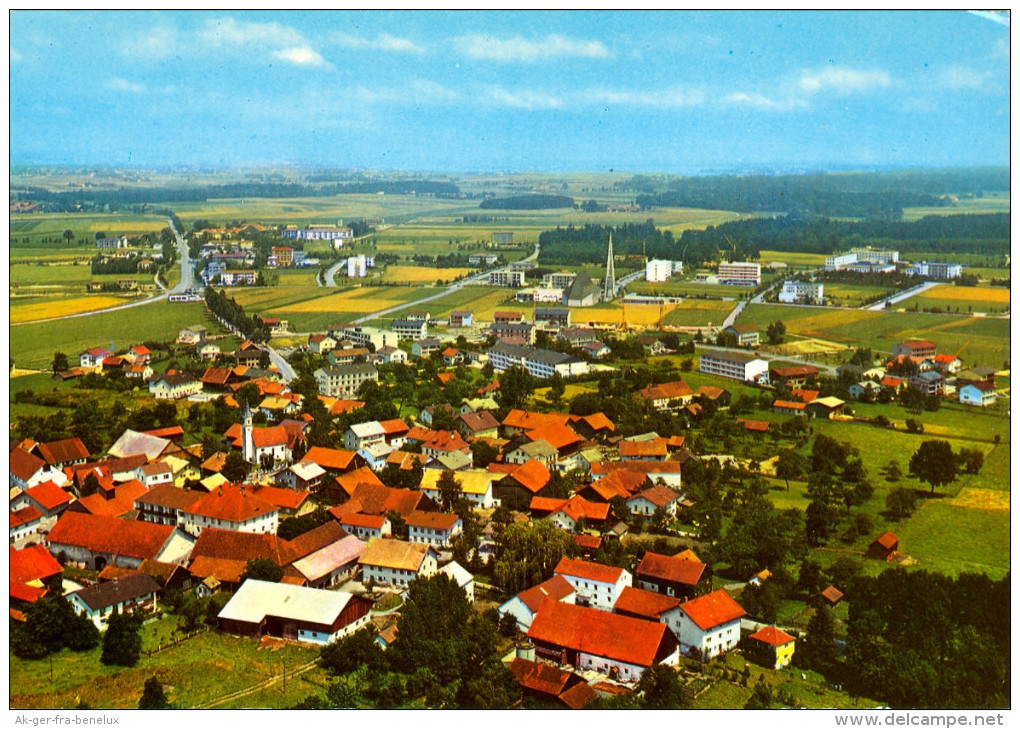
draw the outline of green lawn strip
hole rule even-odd
[[[982,572],[994,579],[1000,579],[1010,570],[1010,513],[1005,510],[988,510],[954,506],[944,501],[931,500],[927,502],[895,530],[900,542],[900,551],[919,561],[917,567],[952,575],[968,572]]]
[[[180,328],[193,324],[201,324],[216,332],[221,331],[207,314],[203,303],[174,304],[158,302],[136,307],[84,317],[14,326],[10,328],[11,355],[19,367],[36,368],[48,368],[52,361],[53,351],[64,351],[73,363],[77,361],[79,353],[90,347],[107,346],[112,340],[118,349],[148,340],[175,341]]]

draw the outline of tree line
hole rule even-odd
[[[605,263],[609,237],[612,233],[615,255],[640,255],[644,252],[650,258],[677,259],[681,252],[671,231],[656,229],[654,220],[649,219],[642,223],[628,223],[617,226],[608,226],[589,224],[579,227],[571,225],[542,232],[539,237],[540,251],[538,261],[542,264],[561,266],[591,263]]]
[[[241,305],[236,302],[236,300],[222,292],[218,292],[212,287],[207,287],[205,291],[205,300],[206,304],[213,314],[225,320],[238,330],[244,336],[253,342],[260,343],[268,341],[270,337],[269,328],[256,316],[248,316]]]

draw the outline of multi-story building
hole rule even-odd
[[[533,324],[522,322],[518,323],[497,321],[490,324],[489,333],[498,340],[503,339],[516,339],[525,341],[530,344],[535,342],[535,328]]]
[[[96,239],[97,249],[103,250],[128,248],[128,239],[124,236],[118,236],[116,237],[106,237]]]
[[[704,351],[700,357],[699,372],[716,375],[737,380],[755,382],[759,384],[768,384],[768,361],[738,352],[718,351]]]
[[[702,659],[708,659],[721,654],[735,647],[740,638],[740,618],[746,614],[739,604],[722,589],[680,604],[681,613],[679,623],[673,630],[684,653],[697,655]]]
[[[349,398],[355,395],[360,387],[366,380],[378,380],[378,372],[374,365],[361,363],[342,365],[320,368],[315,371],[314,375],[320,394],[332,397]]]
[[[623,587],[632,586],[632,576],[626,569],[563,557],[554,569],[554,574],[566,579],[576,592],[576,604],[606,611],[611,611]]]
[[[825,269],[829,271],[837,270],[846,266],[858,262],[857,253],[853,252],[846,252],[827,256],[825,260]]]
[[[254,285],[257,278],[257,273],[252,270],[225,270],[220,275],[220,282],[223,286],[246,285]]]
[[[673,261],[658,259],[656,260],[651,260],[646,263],[646,282],[664,282],[669,280],[673,272]]]
[[[937,353],[937,346],[933,341],[922,339],[913,339],[898,343],[893,345],[892,352],[894,357],[904,355],[921,358],[934,358]]]
[[[294,261],[294,248],[287,246],[272,246],[272,256],[275,257],[276,265],[282,267],[289,267],[293,265]]]
[[[362,254],[346,258],[346,269],[348,278],[358,278],[367,277],[367,269],[374,266],[374,257],[369,257]]]
[[[782,289],[777,297],[780,302],[787,303],[791,303],[804,302],[816,304],[822,304],[824,297],[824,283],[804,282],[793,280],[788,280],[784,282]]]
[[[525,275],[524,271],[514,270],[501,270],[499,271],[493,271],[488,274],[488,284],[494,286],[517,288],[523,287],[525,282]]]
[[[362,568],[362,583],[370,582],[398,587],[406,587],[417,577],[427,578],[438,571],[438,555],[430,544],[414,543],[393,539],[372,539],[366,546],[359,559],[359,563]]]
[[[250,533],[275,534],[279,523],[279,508],[251,493],[247,493],[244,486],[237,486],[227,483],[210,492],[194,502],[183,511],[183,528],[187,533],[197,536],[205,529],[209,528]]]
[[[961,264],[948,262],[925,261],[915,264],[911,270],[917,275],[927,278],[942,280],[947,280],[961,277],[963,268]]]
[[[396,319],[391,322],[391,330],[397,335],[398,339],[415,340],[419,340],[427,337],[427,321],[420,319]]]
[[[491,235],[492,243],[496,245],[509,245],[514,243],[514,233],[511,231],[493,231]]]
[[[544,379],[552,376],[557,371],[563,378],[587,373],[588,365],[585,361],[571,355],[528,346],[512,345],[499,342],[488,351],[489,360],[495,371],[504,371],[516,365],[525,369],[533,376]]]
[[[470,266],[495,265],[498,261],[498,254],[482,253],[476,253],[468,255],[468,262]]]
[[[570,320],[571,316],[569,308],[536,308],[534,314],[535,325],[548,329],[558,329],[570,326]]]
[[[894,264],[899,261],[899,252],[891,250],[882,250],[865,247],[856,247],[851,249],[851,253],[856,254],[856,260],[862,262],[880,263],[887,264],[891,263]]]
[[[720,283],[728,285],[755,286],[761,284],[761,267],[759,263],[741,262],[724,262],[719,265],[717,277]]]
[[[463,523],[460,517],[455,514],[449,514],[419,511],[414,511],[404,519],[408,527],[408,538],[410,542],[429,544],[438,548],[447,548],[451,546],[451,541],[463,531]]]
[[[348,325],[335,328],[330,327],[329,333],[341,339],[346,339],[357,345],[364,346],[370,344],[378,350],[386,346],[397,347],[398,339],[396,333],[373,327],[364,327],[360,325]]]
[[[300,229],[296,226],[286,226],[283,231],[282,237],[286,239],[289,238],[301,240],[319,240],[342,241],[353,237],[353,231],[349,228],[332,225],[319,225],[317,226],[309,226],[304,229]]]
[[[544,275],[541,281],[541,286],[545,288],[560,289],[566,289],[572,284],[577,274],[572,272],[557,272]]]

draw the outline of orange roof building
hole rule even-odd
[[[678,643],[672,632],[663,624],[566,603],[548,600],[542,604],[528,632],[529,638],[534,642],[537,655],[561,664],[573,666],[581,670],[592,670],[605,673],[622,681],[637,681],[645,669],[658,663],[675,661],[678,654]]]
[[[727,593],[721,589],[683,603],[680,607],[680,620],[674,631],[684,652],[707,659],[721,654],[736,646],[740,638],[740,618],[746,614],[742,607]]]
[[[255,495],[250,487],[236,486],[228,483],[205,495],[184,511],[184,527],[186,531],[197,536],[208,528],[263,534],[275,534],[279,521],[280,508]]]
[[[614,613],[642,619],[665,623],[670,617],[675,615],[674,611],[678,610],[681,603],[681,599],[642,589],[631,587],[624,587],[614,607]]]
[[[581,605],[588,605],[603,610],[611,610],[623,588],[632,585],[632,575],[622,568],[591,562],[563,557],[554,569],[554,574],[562,577],[568,581],[577,593],[576,602]]]
[[[689,560],[684,553],[671,557],[647,551],[635,571],[638,587],[664,595],[686,599],[694,597],[703,592],[710,582],[710,571],[707,566],[695,557]]]
[[[145,559],[170,562],[177,561],[187,555],[190,545],[173,526],[67,511],[60,518],[47,537],[52,554],[63,552],[70,561],[84,563],[88,569],[100,570],[109,563],[118,566],[136,567]]]

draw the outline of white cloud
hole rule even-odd
[[[408,39],[393,36],[386,33],[379,33],[375,39],[370,39],[338,32],[331,35],[332,40],[341,47],[358,50],[375,50],[396,53],[407,53],[419,55],[423,54],[426,49],[422,46]]]
[[[942,84],[949,89],[980,89],[987,81],[993,77],[993,73],[989,71],[981,72],[971,69],[963,67],[952,67],[945,70],[942,74]]]
[[[520,91],[512,92],[501,87],[495,86],[486,88],[484,94],[484,99],[493,104],[529,110],[542,109],[559,109],[565,106],[563,100],[557,97],[542,93],[531,91]]]
[[[555,34],[548,35],[543,38],[529,39],[520,36],[504,39],[485,34],[471,34],[456,38],[454,42],[458,51],[462,54],[475,59],[502,62],[516,62],[529,63],[556,58],[572,57],[589,58],[610,58],[611,54],[605,45],[599,41],[575,39]]]
[[[761,111],[783,112],[798,108],[804,108],[807,104],[802,99],[792,98],[781,100],[754,93],[734,92],[723,98],[728,104],[747,107]]]
[[[883,88],[891,85],[891,79],[886,72],[881,70],[863,71],[842,67],[830,67],[818,71],[810,72],[806,71],[801,74],[797,85],[801,91],[810,94],[816,94],[825,91],[832,91],[838,94],[862,93],[877,88]]]
[[[295,65],[302,66],[317,67],[321,68],[332,67],[318,52],[307,46],[300,46],[274,51],[272,55],[276,58]]]
[[[159,26],[147,31],[142,31],[131,34],[120,42],[117,47],[122,54],[133,57],[156,59],[163,59],[177,54],[181,41],[180,32],[174,26]]]
[[[641,106],[659,108],[679,108],[704,104],[705,96],[702,91],[695,89],[669,88],[669,89],[645,91],[613,90],[603,89],[593,90],[579,95],[579,101],[593,101],[598,103],[622,106]]]
[[[277,22],[259,23],[240,21],[230,17],[226,17],[216,20],[207,20],[204,28],[198,35],[208,43],[223,45],[242,45],[250,43],[260,43],[293,47],[301,45],[305,42],[301,34],[296,30]]]
[[[422,79],[418,79],[413,82],[412,86],[419,96],[431,101],[438,102],[450,102],[462,99],[461,94],[434,82]]]
[[[128,81],[119,77],[113,77],[107,84],[107,88],[117,91],[131,93],[144,93],[148,90],[145,85]]]

